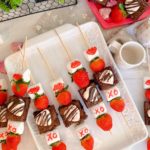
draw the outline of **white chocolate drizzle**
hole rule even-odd
[[[35,117],[36,124],[40,126],[50,126],[52,122],[51,117],[50,111],[46,109],[42,111]]]
[[[66,120],[70,121],[71,122],[76,122],[80,120],[80,111],[77,107],[76,105],[71,105],[67,108],[69,109],[66,109],[64,113]]]

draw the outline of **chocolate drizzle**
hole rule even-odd
[[[35,117],[36,124],[40,126],[50,126],[52,122],[51,119],[51,115],[49,110],[47,109],[46,109],[42,111]]]
[[[138,11],[140,7],[139,1],[137,0],[126,0],[125,5],[126,11],[127,9],[128,14],[132,14]]]
[[[136,20],[137,19],[141,16],[146,9],[148,5],[145,0],[126,0],[125,3],[125,8],[128,14],[131,18]]]
[[[5,123],[3,122],[7,122],[6,114],[7,112],[7,108],[3,107],[3,109],[1,105],[0,118],[0,122]]]
[[[15,101],[14,99],[14,101],[10,101],[7,107],[7,108],[10,112],[16,116],[20,116],[19,117],[23,115],[25,107],[25,103],[20,97],[19,99]]]
[[[110,70],[104,70],[100,75],[99,79],[100,81],[101,82],[107,84],[113,85],[114,83],[114,76],[112,71]]]
[[[80,120],[80,111],[77,107],[76,105],[71,105],[65,110],[64,114],[65,116],[65,120],[67,120],[71,122],[76,122]]]
[[[86,100],[94,103],[95,102],[96,102],[101,98],[96,87],[92,86],[88,86],[90,87],[87,87],[83,94],[83,96]]]

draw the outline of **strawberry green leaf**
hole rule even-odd
[[[69,85],[66,86],[66,87],[61,90],[57,92],[55,92],[55,97],[56,97],[61,93],[65,91],[69,88]]]
[[[85,139],[89,136],[91,135],[89,134],[88,134],[82,138],[81,141]]]
[[[122,12],[124,17],[127,17],[127,13],[123,4],[121,3],[120,2],[119,7]]]
[[[0,140],[0,143],[6,143],[6,140]]]
[[[60,143],[60,141],[56,141],[56,142],[51,144],[50,146],[53,146],[51,147],[55,146]]]

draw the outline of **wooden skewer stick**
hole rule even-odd
[[[23,72],[24,67],[25,55],[25,51],[27,43],[27,37],[26,35],[25,41],[23,45],[22,50],[20,47],[20,51],[23,58],[22,63],[22,68],[21,68]]]
[[[150,57],[149,54],[150,56],[149,51],[148,45],[146,49],[147,59],[147,63],[149,72],[150,74]]]
[[[129,125],[122,112],[121,113],[122,117],[127,125],[129,129],[130,129]]]
[[[86,33],[84,33],[78,23],[76,24],[82,36],[87,47],[90,48],[91,46],[87,37]]]
[[[109,132],[111,136],[112,134],[111,129]]]
[[[51,66],[49,64],[47,60],[43,54],[42,55],[41,49],[37,48],[38,51],[43,61],[47,67],[49,71],[50,75],[52,75],[53,80],[57,79],[56,73],[55,72]]]
[[[67,54],[69,59],[71,60],[69,61],[73,60],[73,57],[71,53],[71,50],[69,50],[63,41],[61,37],[58,33],[56,29],[54,30],[60,41],[64,49]]]
[[[26,67],[29,66],[26,60],[26,56],[25,58],[26,52],[27,39],[27,35],[24,43],[23,49],[19,48],[20,50],[21,56],[22,54],[23,63],[22,61],[23,66],[22,64],[22,71],[26,65]],[[31,79],[31,83],[34,84],[36,83],[31,73],[30,77]],[[23,50],[23,51],[22,52],[22,50]]]

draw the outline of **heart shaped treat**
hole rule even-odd
[[[101,74],[99,78],[100,82],[106,84],[113,85],[114,83],[114,75],[112,71],[110,70],[104,70]]]
[[[9,111],[14,115],[19,117],[23,115],[25,107],[25,102],[20,98],[15,101],[14,100],[9,102],[8,106],[7,107],[8,111]]]
[[[97,49],[96,47],[93,47],[89,49],[85,52],[90,55],[94,55],[96,53]]]
[[[81,65],[81,62],[77,60],[75,60],[75,61],[71,63],[71,68],[75,68]]]
[[[46,109],[42,111],[35,117],[36,124],[40,126],[50,126],[52,122],[51,117],[50,111],[47,109]]]
[[[65,110],[64,114],[66,119],[67,120],[71,122],[78,122],[80,119],[80,111],[77,107],[76,105],[71,105]]]

